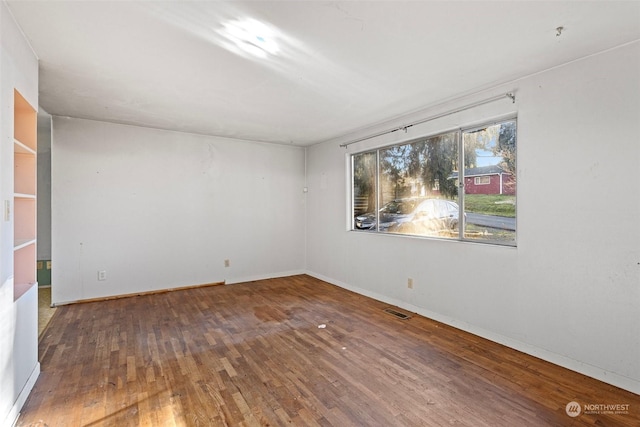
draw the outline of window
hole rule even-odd
[[[479,177],[475,177],[474,180],[474,184],[477,185],[486,185],[490,184],[491,179],[490,176],[481,176]]]
[[[516,239],[516,120],[512,119],[497,123],[445,133],[371,151],[353,154],[351,160],[353,230],[411,235],[515,245]]]

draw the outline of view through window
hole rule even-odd
[[[353,230],[358,230],[476,241],[512,245],[516,244],[516,120],[512,119],[483,126],[445,133],[401,144],[352,155]]]

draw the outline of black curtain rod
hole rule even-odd
[[[406,131],[410,127],[460,112],[505,98],[505,97],[511,99],[514,104],[516,99],[514,91],[489,98],[451,110],[405,125],[371,135],[354,140],[346,143],[340,144],[340,147],[347,147],[352,144],[401,130]]]

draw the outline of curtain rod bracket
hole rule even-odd
[[[512,103],[515,103],[516,99],[515,93],[511,92],[507,92],[509,93],[506,93],[506,96],[510,98],[512,101]]]

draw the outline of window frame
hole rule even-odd
[[[478,176],[475,176],[474,179],[474,185],[490,185],[491,183],[491,176],[489,175],[482,175]],[[486,182],[482,182],[483,179],[486,179]]]
[[[518,138],[518,121],[517,114],[513,114],[494,119],[480,122],[476,124],[432,133],[384,145],[355,152],[349,154],[349,169],[350,186],[349,190],[350,198],[349,202],[351,215],[348,230],[363,233],[381,234],[404,237],[486,244],[516,248],[518,243],[517,234],[518,229],[517,222],[517,204],[518,192],[517,188]],[[459,210],[457,237],[446,237],[399,233],[380,231],[379,213],[380,209],[380,152],[390,148],[415,143],[433,138],[455,132],[458,153],[456,186],[458,190],[456,200]],[[513,241],[503,241],[465,237],[466,224],[465,217],[465,199],[467,195],[464,182],[468,178],[465,174],[464,143],[463,135],[508,122],[514,122],[516,139],[515,146],[515,169],[512,174],[516,183],[514,196],[515,200],[515,227]],[[374,186],[375,190],[375,202],[376,224],[375,229],[359,229],[355,227],[356,217],[354,207],[354,161],[355,157],[366,153],[375,153],[375,181]],[[491,177],[486,175],[474,177],[474,185],[490,185]],[[489,178],[486,184],[477,184],[476,180],[485,176]]]

